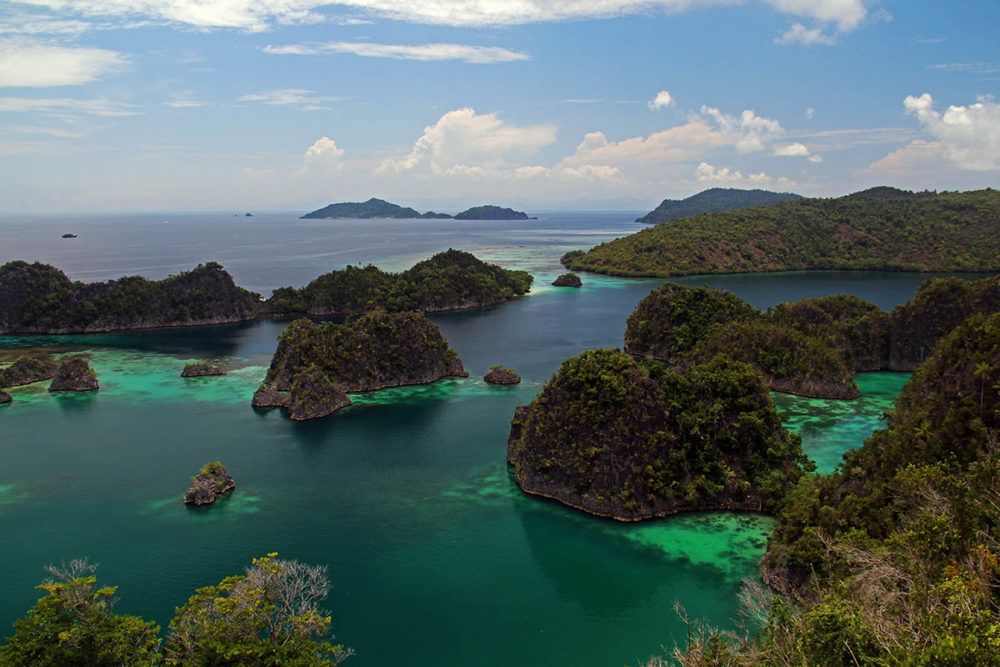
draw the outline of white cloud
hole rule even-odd
[[[650,110],[657,111],[663,108],[671,106],[674,104],[674,100],[670,92],[666,90],[661,90],[656,95],[648,104]]]
[[[805,110],[804,115],[805,119],[811,120],[815,117],[816,113],[815,109],[813,107],[809,107]]]
[[[323,96],[317,96],[315,90],[296,88],[287,88],[248,94],[239,97],[237,101],[246,102],[257,102],[272,106],[297,106],[306,111],[312,111],[324,109],[322,102],[335,101],[342,98]]]
[[[944,112],[936,110],[933,98],[930,94],[925,93],[919,97],[909,96],[904,99],[904,107],[907,113],[915,116],[923,126],[925,131],[941,145],[941,154],[947,161],[963,170],[974,171],[987,171],[1000,170],[1000,105],[991,98],[982,97],[975,103],[963,106],[949,106]]]
[[[834,35],[828,35],[821,27],[809,28],[800,23],[794,23],[791,27],[779,36],[775,38],[775,42],[782,45],[795,44],[810,46],[819,44],[826,45],[831,45],[836,41]]]
[[[803,157],[814,163],[819,163],[824,160],[821,156],[812,152],[806,145],[799,142],[776,146],[771,155],[779,157]]]
[[[122,54],[110,50],[94,48],[74,48],[51,45],[33,41],[14,39],[0,45],[0,87],[46,87],[80,85],[96,80],[104,74],[122,69],[128,61]]]
[[[695,170],[695,176],[697,181],[704,184],[731,185],[744,185],[759,188],[773,187],[790,188],[796,185],[794,181],[785,177],[773,177],[764,172],[752,173],[746,176],[739,170],[733,170],[727,167],[717,167],[702,161]]]
[[[303,158],[303,169],[307,169],[315,167],[338,168],[342,167],[342,159],[345,153],[343,149],[337,146],[335,140],[325,136],[316,140],[305,152]]]
[[[759,116],[752,110],[744,110],[739,117],[728,115],[713,107],[703,106],[701,110],[702,114],[714,119],[720,130],[733,144],[738,151],[746,153],[764,150],[767,144],[783,135],[784,130],[778,121],[767,117]]]
[[[188,91],[182,91],[171,95],[164,103],[168,107],[176,109],[198,108],[208,106],[208,103],[198,98],[195,93]]]
[[[526,53],[499,47],[494,47],[445,43],[435,43],[414,45],[384,44],[365,42],[329,42],[320,44],[295,44],[280,46],[267,46],[262,49],[266,53],[280,55],[309,55],[350,54],[365,57],[426,61],[443,61],[456,60],[476,64],[492,64],[496,63],[528,60],[530,56]]]
[[[377,169],[378,173],[403,172],[426,166],[433,172],[443,172],[454,168],[483,167],[500,168],[522,160],[533,155],[542,148],[554,142],[556,138],[556,128],[551,125],[517,126],[505,122],[495,114],[478,114],[473,108],[462,108],[445,113],[434,125],[426,127],[408,155],[398,159],[386,159]]]
[[[366,12],[370,15],[423,24],[484,27],[613,17],[655,11],[676,12],[703,7],[738,4],[741,0],[559,0],[521,0],[514,2],[507,0],[229,0],[213,2],[202,0],[8,0],[16,3],[87,16],[118,17],[140,17],[204,28],[233,28],[254,31],[266,30],[274,23],[320,22],[326,19],[320,9],[326,7],[348,7]],[[790,16],[835,25],[841,31],[855,29],[867,15],[866,0],[757,0]]]
[[[85,100],[69,98],[42,98],[0,97],[0,112],[29,113],[47,112],[52,113],[81,113],[91,115],[109,117],[138,115],[133,105],[118,103],[102,99],[93,99]]]

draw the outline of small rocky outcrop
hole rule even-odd
[[[12,364],[0,372],[0,387],[10,387],[26,385],[41,381],[50,379],[55,375],[57,364],[49,358],[25,355],[20,357]]]
[[[84,357],[74,357],[61,363],[57,369],[49,390],[53,392],[69,391],[84,392],[97,390],[100,386],[96,374]]]
[[[184,497],[184,503],[200,506],[214,503],[219,496],[231,492],[236,488],[236,484],[232,476],[222,463],[217,460],[204,465],[194,478]]]
[[[552,284],[553,286],[579,288],[582,286],[582,281],[576,273],[571,272],[559,276]]]
[[[187,378],[214,376],[221,376],[226,375],[227,371],[222,365],[216,363],[206,362],[193,362],[187,364],[182,371],[182,377]]]
[[[484,375],[484,379],[488,384],[505,385],[511,385],[521,383],[521,377],[512,368],[495,365]]]
[[[287,408],[289,404],[289,393],[275,390],[270,385],[262,384],[254,394],[251,405],[256,408]]]
[[[1,390],[0,391],[0,405],[5,404],[11,403],[12,399],[11,395]]]
[[[303,421],[325,417],[352,403],[346,393],[320,369],[314,366],[297,375],[293,383],[288,401],[288,413],[290,418],[295,421]]]

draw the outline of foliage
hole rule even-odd
[[[706,213],[714,213],[760,206],[765,206],[781,202],[802,199],[800,195],[789,193],[778,193],[758,189],[750,190],[731,188],[711,188],[681,200],[666,199],[654,210],[635,221],[656,224]]]
[[[158,665],[159,627],[136,616],[116,614],[114,608],[115,587],[97,587],[93,566],[81,559],[63,566],[46,568],[53,577],[36,587],[46,595],[38,600],[25,617],[14,622],[15,633],[0,648],[0,665],[15,667],[37,667],[83,665],[93,665],[97,667]]]
[[[457,220],[526,220],[530,218],[526,213],[508,208],[501,207],[493,205],[486,205],[473,207],[459,213],[453,217]]]
[[[374,266],[352,267],[324,274],[300,290],[288,287],[276,290],[265,306],[267,311],[273,313],[307,313],[317,315],[350,315],[363,313],[376,309],[395,311],[415,310],[438,311],[498,304],[529,292],[533,279],[527,272],[506,269],[483,262],[469,253],[450,249],[417,264],[408,270],[398,274],[387,273]]]
[[[567,268],[615,275],[664,277],[694,274],[758,272],[813,269],[945,271],[1000,271],[1000,236],[996,232],[996,221],[1000,216],[1000,192],[988,189],[982,191],[931,193],[897,193],[890,196],[881,191],[862,193],[836,199],[807,199],[728,212],[710,213],[663,223],[626,237],[598,245],[584,254],[565,255],[563,261]]]
[[[592,350],[566,361],[533,402],[516,413],[507,450],[518,482],[526,491],[550,497],[595,514],[630,520],[702,509],[770,510],[806,465],[798,437],[787,433],[780,423],[761,375],[749,366],[722,356],[680,371],[612,350]]]
[[[236,286],[232,278],[219,264],[212,262],[156,282],[134,275],[102,283],[80,283],[72,281],[56,268],[44,264],[15,261],[0,266],[0,333],[62,333],[104,331],[135,328],[185,325],[249,319],[256,315],[260,296]]]
[[[364,202],[351,202],[335,203],[301,216],[302,219],[321,219],[338,218],[357,219],[380,218],[409,219],[422,218],[421,214],[414,209],[397,205],[377,198],[372,198]]]

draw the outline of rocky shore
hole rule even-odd
[[[488,370],[484,377],[486,383],[499,385],[513,385],[521,382],[521,377],[511,368],[495,365]]]
[[[207,463],[192,480],[191,484],[184,496],[184,503],[199,506],[215,503],[218,497],[231,492],[236,488],[236,484],[232,476],[222,463],[218,461]]]
[[[90,366],[88,361],[82,357],[73,357],[61,363],[58,367],[49,389],[50,392],[61,392],[65,391],[80,392],[85,392],[98,390],[100,386],[96,374]]]

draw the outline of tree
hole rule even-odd
[[[14,667],[88,665],[99,667],[139,667],[157,664],[160,641],[158,625],[136,616],[114,614],[113,609],[117,587],[96,587],[95,566],[80,558],[60,567],[50,565],[46,570],[53,576],[38,586],[46,595],[38,600],[25,617],[14,622],[15,632],[0,649],[0,665]]]
[[[242,665],[256,667],[286,666],[301,667],[337,665],[354,653],[350,649],[332,643],[329,634],[331,619],[319,606],[328,593],[329,585],[325,567],[304,565],[295,561],[278,560],[275,552],[254,560],[244,575],[227,577],[217,585],[198,589],[185,606],[179,607],[170,627],[163,655],[167,665]]]

